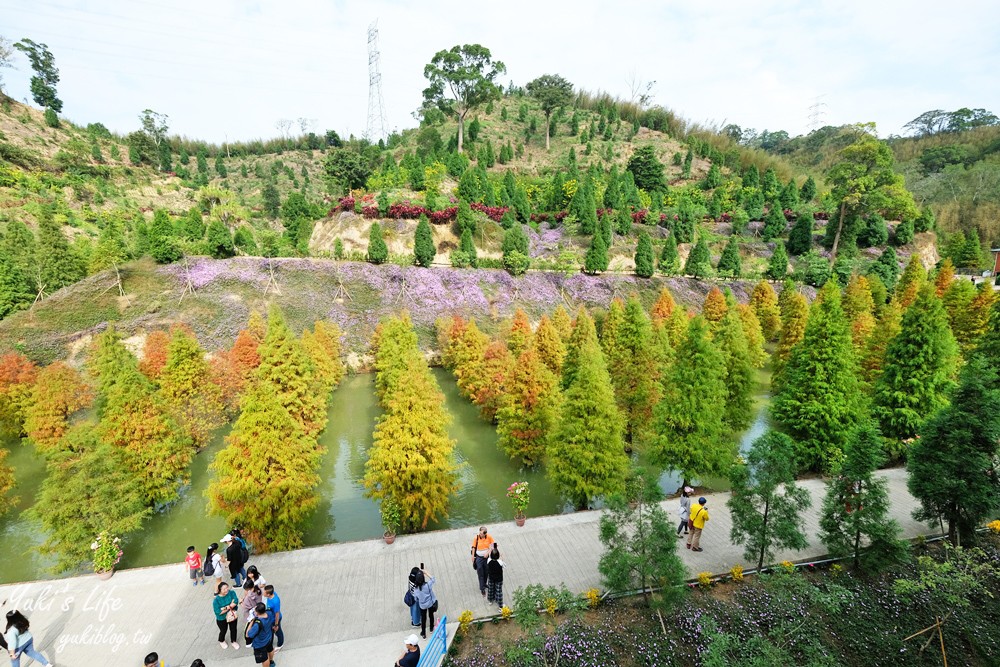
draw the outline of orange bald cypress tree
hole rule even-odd
[[[25,412],[29,404],[32,390],[38,374],[38,369],[34,363],[21,353],[14,352],[0,355],[0,428],[16,436],[20,436],[23,431]]]
[[[193,334],[181,328],[175,328],[168,350],[167,361],[159,375],[160,391],[170,412],[187,435],[199,449],[207,445],[215,429],[224,423],[224,405],[222,391],[212,380],[209,366],[204,353]]]
[[[154,381],[158,381],[161,372],[166,364],[171,337],[169,332],[161,330],[154,330],[147,335],[144,343],[142,359],[139,363],[138,368],[146,377]]]
[[[43,455],[59,450],[60,441],[69,430],[69,418],[75,413],[89,406],[93,400],[93,392],[83,379],[77,370],[61,361],[56,361],[39,372],[32,391],[30,404],[26,411],[25,429],[28,437]]]

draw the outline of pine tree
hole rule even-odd
[[[815,181],[812,176],[808,176],[800,191],[800,201],[804,203],[808,203],[814,200],[817,192],[817,189]]]
[[[444,407],[444,397],[421,355],[410,351],[403,360],[402,380],[381,399],[385,412],[377,421],[373,443],[365,469],[364,485],[368,496],[385,502],[389,498],[400,506],[402,518],[401,527],[407,530],[424,529],[430,521],[446,515],[449,496],[459,489],[457,467],[454,461],[454,441],[448,436],[447,429],[450,419]]]
[[[173,227],[167,212],[162,209],[157,209],[154,213],[153,221],[149,229],[149,253],[157,263],[171,263],[180,259],[182,254],[175,240]]]
[[[685,479],[700,475],[719,474],[725,470],[735,453],[732,442],[725,438],[722,406],[726,400],[725,365],[723,357],[713,343],[705,319],[699,316],[691,320],[685,337],[677,348],[671,373],[664,383],[664,395],[655,410],[655,422],[658,438],[651,450],[652,458],[659,464],[682,472]]]
[[[426,215],[421,214],[415,233],[414,253],[416,265],[423,267],[429,267],[435,258],[436,251],[433,242],[431,229]]]
[[[711,274],[710,255],[709,250],[704,235],[700,234],[696,244],[691,250],[684,265],[683,274],[689,276],[696,278],[706,278]]]
[[[224,163],[221,153],[218,153],[216,157],[214,166],[217,174],[220,178],[226,178],[228,175],[228,171]]]
[[[542,460],[559,418],[561,396],[556,376],[545,365],[534,347],[528,347],[519,355],[505,387],[509,401],[497,411],[498,446],[510,457],[530,467],[539,464]]]
[[[156,394],[153,386],[148,379],[139,372],[135,358],[124,346],[115,330],[110,328],[96,338],[90,362],[92,372],[97,376],[100,395],[98,410],[100,421],[97,432],[102,441],[111,444],[124,454],[123,460],[136,477],[141,480],[145,499],[149,505],[167,503],[177,498],[178,488],[187,480],[189,466],[194,454],[192,443],[169,414],[166,405]]]
[[[629,460],[624,451],[621,416],[616,408],[614,393],[601,350],[595,341],[587,341],[579,351],[574,375],[565,394],[559,424],[547,450],[547,475],[555,489],[570,500],[577,509],[586,509],[594,498],[622,493]]]
[[[946,405],[948,392],[953,388],[958,359],[957,346],[949,328],[943,306],[930,285],[924,285],[912,306],[903,313],[900,332],[888,345],[882,372],[873,389],[873,417],[879,421],[882,433],[888,438],[902,440],[916,436],[923,421]]]
[[[730,538],[733,543],[745,545],[744,559],[756,559],[758,572],[773,558],[777,549],[804,549],[808,544],[804,531],[804,518],[801,513],[811,506],[809,491],[796,485],[795,446],[788,436],[774,431],[770,431],[754,441],[744,463],[740,461],[732,466],[729,475],[733,492],[727,502],[732,518]]]
[[[218,219],[213,219],[209,224],[206,235],[206,244],[208,252],[213,258],[220,259],[231,258],[235,253],[232,235],[230,231],[226,225]]]
[[[742,263],[739,248],[739,244],[734,237],[730,236],[719,259],[716,270],[719,275],[725,277],[739,279],[742,272]]]
[[[659,257],[658,268],[660,272],[666,275],[676,275],[680,270],[680,263],[676,241],[673,234],[669,234],[665,240]]]
[[[841,308],[839,290],[832,282],[822,289],[811,308],[802,341],[792,349],[791,356],[782,372],[781,382],[772,407],[772,413],[777,421],[796,442],[796,462],[804,469],[817,470],[838,458],[849,432],[861,419],[864,409],[860,381],[848,324]]]
[[[790,178],[789,180],[781,191],[779,198],[780,203],[783,209],[794,209],[798,207],[799,203],[799,189],[795,183],[794,178]]]
[[[798,256],[806,253],[812,248],[813,218],[812,214],[807,211],[802,211],[797,216],[796,221],[788,235],[787,252],[793,256]]]
[[[36,273],[38,288],[47,294],[51,294],[63,287],[74,283],[83,278],[85,274],[84,267],[71,248],[59,224],[55,219],[50,206],[43,206],[39,218],[39,230],[33,269]]]
[[[614,391],[615,399],[624,421],[624,435],[626,444],[644,449],[652,436],[651,426],[654,407],[660,399],[657,358],[654,353],[652,324],[637,297],[631,297],[626,305],[619,300],[613,301],[602,329],[601,345]]]
[[[778,297],[771,285],[766,280],[762,280],[754,286],[749,303],[760,322],[765,339],[769,341],[775,341],[781,329],[781,315],[778,305]]]
[[[765,273],[766,277],[772,280],[782,280],[787,276],[788,270],[788,256],[783,243],[780,240],[775,243],[775,248],[769,260],[767,271]]]
[[[612,223],[612,217],[609,215],[604,215],[599,222],[599,231],[606,248],[610,250],[613,242]]]
[[[703,183],[703,187],[705,190],[716,188],[721,184],[722,180],[721,171],[718,166],[719,165],[712,163]]]
[[[604,241],[603,235],[599,232],[594,234],[587,252],[584,259],[584,271],[589,274],[593,275],[607,270],[609,262],[607,254],[607,247]]]
[[[764,218],[764,225],[762,229],[762,237],[766,242],[783,235],[787,225],[786,219],[778,206],[772,202]]]
[[[36,380],[31,389],[31,398],[26,407],[24,428],[28,438],[33,442],[38,451],[45,455],[56,453],[60,448],[60,440],[69,432],[71,416],[83,409],[89,407],[93,399],[93,392],[85,383],[77,370],[61,361],[57,361],[39,370]]]
[[[285,550],[301,547],[304,522],[318,504],[319,498],[316,490],[321,480],[317,471],[323,451],[311,436],[306,435],[300,423],[286,410],[268,382],[262,381],[253,385],[241,402],[241,412],[226,440],[226,446],[209,466],[214,475],[208,490],[210,513],[224,517],[229,525],[239,525],[245,537],[260,550]]]
[[[264,212],[267,217],[273,220],[277,218],[280,212],[281,206],[280,195],[274,183],[269,180],[264,186],[262,190],[262,199]]]
[[[260,364],[254,372],[251,384],[260,386],[277,401],[302,428],[303,434],[314,439],[325,427],[327,418],[326,411],[327,396],[318,391],[320,384],[314,373],[311,361],[299,342],[290,331],[281,313],[275,306],[268,314],[267,333],[258,349]]]
[[[645,278],[651,278],[654,272],[654,255],[651,241],[649,235],[645,230],[640,230],[635,257],[636,275]]]
[[[975,530],[985,519],[995,516],[1000,506],[1000,496],[994,471],[1000,448],[1000,393],[996,367],[990,364],[991,360],[974,354],[961,372],[959,385],[951,396],[950,404],[931,417],[921,430],[921,438],[914,441],[907,458],[908,490],[921,504],[914,516],[919,520],[942,520],[946,522],[949,540],[957,546],[975,541]]]
[[[566,354],[565,346],[559,329],[547,315],[542,315],[534,335],[533,345],[542,363],[558,378],[561,374],[563,361]],[[563,309],[562,314],[567,317],[568,324],[568,317]]]
[[[224,423],[222,394],[220,388],[210,381],[209,367],[202,349],[193,335],[181,327],[176,327],[173,331],[165,366],[159,377],[160,392],[169,411],[187,435],[199,449],[207,445],[215,429]]]
[[[855,569],[863,568],[869,571],[878,571],[905,560],[908,555],[908,544],[898,538],[901,528],[888,514],[889,502],[887,481],[873,473],[884,463],[885,457],[881,436],[874,422],[866,420],[855,429],[845,443],[842,460],[827,483],[820,519],[820,539],[833,556],[852,556]]]
[[[383,264],[388,258],[388,249],[385,243],[381,227],[378,222],[373,222],[370,229],[369,236],[369,241],[367,253],[367,261],[374,264]]]
[[[753,415],[753,396],[755,389],[754,370],[746,337],[738,309],[731,309],[723,318],[714,335],[714,342],[722,356],[725,369],[725,377],[726,397],[724,407],[724,420],[727,426],[734,431],[740,431],[748,426]]]

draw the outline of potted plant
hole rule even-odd
[[[120,562],[123,552],[120,546],[120,538],[111,536],[107,531],[102,531],[91,545],[93,553],[93,569],[100,579],[109,579],[113,575],[116,565]]]
[[[525,481],[512,483],[508,488],[506,494],[508,498],[510,498],[515,511],[515,522],[518,527],[523,526],[526,518],[524,513],[528,506],[530,499],[529,483]]]
[[[392,497],[387,497],[382,500],[380,507],[381,518],[385,529],[383,536],[386,544],[393,544],[401,519],[401,509],[398,503]]]

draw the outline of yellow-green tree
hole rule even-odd
[[[260,550],[286,550],[301,546],[303,523],[318,503],[317,487],[320,481],[317,471],[323,451],[314,438],[307,435],[301,423],[291,416],[271,384],[257,380],[243,397],[240,415],[226,441],[226,447],[216,457],[209,469],[215,474],[207,492],[211,512],[225,518],[228,525],[239,525],[245,537]]]
[[[578,352],[573,377],[566,392],[558,429],[549,446],[547,454],[547,474],[555,489],[565,496],[580,510],[588,507],[592,499],[622,492],[629,462],[624,450],[622,420],[615,404],[614,394],[601,350],[595,339],[586,336]]]
[[[581,350],[591,342],[599,347],[595,325],[589,313],[581,306],[577,313],[567,347],[567,352],[564,359],[561,385],[564,390],[568,388],[575,378],[577,368],[580,362]]]
[[[758,319],[764,336],[767,341],[775,341],[780,332],[781,324],[781,319],[777,295],[768,281],[760,280],[753,289],[749,303]]]
[[[871,335],[867,339],[865,348],[861,355],[860,363],[862,378],[871,386],[880,376],[884,366],[885,354],[889,344],[900,333],[902,317],[902,311],[898,303],[892,301],[884,307]]]
[[[160,392],[171,414],[199,449],[207,445],[213,431],[224,423],[224,408],[221,389],[211,381],[209,368],[204,352],[193,335],[184,328],[175,328],[169,345],[166,363],[159,375]]]
[[[558,421],[561,399],[557,376],[545,365],[535,348],[526,348],[517,359],[506,385],[508,401],[497,413],[498,445],[510,457],[530,467],[541,462]]]
[[[789,359],[795,346],[803,339],[805,330],[809,315],[809,304],[805,297],[787,283],[779,298],[782,320],[782,325],[777,348],[775,353],[774,372],[772,383],[775,389],[780,385],[782,369]]]
[[[275,396],[280,405],[301,425],[306,436],[315,438],[326,425],[326,408],[328,392],[322,392],[322,384],[316,375],[311,361],[300,343],[291,332],[279,310],[273,307],[269,314],[267,333],[258,350],[260,364],[254,373],[252,384],[260,385]]]
[[[752,417],[754,384],[754,368],[739,312],[730,310],[722,319],[714,336],[714,342],[722,355],[725,371],[726,399],[724,409],[724,422],[733,430],[741,430],[748,426]]]
[[[729,309],[724,295],[718,287],[713,287],[705,297],[702,309],[702,315],[709,324],[710,328],[714,330]]]
[[[315,322],[313,331],[305,330],[302,335],[302,345],[313,366],[314,373],[321,386],[324,393],[329,394],[341,381],[345,372],[344,364],[341,358],[341,331],[335,323],[320,320]]]
[[[568,342],[572,329],[572,320],[564,307],[560,305],[553,311],[552,318],[552,324],[558,332],[560,337],[564,344]]]
[[[618,300],[613,301],[602,329],[602,345],[617,404],[625,423],[625,440],[628,445],[644,448],[652,435],[652,412],[660,397],[656,351],[653,345],[652,325],[641,304],[635,296],[625,306]]]
[[[562,366],[566,353],[565,345],[558,329],[548,316],[543,315],[540,320],[534,336],[534,347],[543,363],[558,377],[562,370]]]
[[[768,354],[764,347],[765,340],[761,324],[750,304],[737,304],[735,308],[740,318],[747,343],[751,363],[754,368],[762,368],[767,362]]]
[[[526,313],[520,308],[518,308],[510,324],[509,330],[507,334],[507,343],[513,357],[516,358],[526,349],[531,345],[533,336],[531,326]]]
[[[93,393],[76,369],[61,361],[57,361],[40,370],[32,390],[31,399],[25,413],[25,430],[29,439],[34,443],[39,452],[47,454],[57,451],[61,440],[69,430],[69,419],[75,413],[89,406],[93,399]]]

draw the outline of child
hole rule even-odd
[[[503,573],[504,563],[500,558],[500,554],[498,549],[498,545],[494,543],[486,566],[487,574],[487,602],[496,604],[498,609],[502,611],[503,605]]]
[[[222,580],[223,574],[223,560],[221,555],[218,551],[219,547],[218,543],[212,543],[208,548],[203,571],[205,575],[211,576],[215,576],[214,588],[217,589],[219,584]]]
[[[202,565],[202,558],[193,545],[187,548],[187,553],[185,560],[188,567],[193,586],[197,586],[199,578],[201,584],[204,585],[205,581]]]

